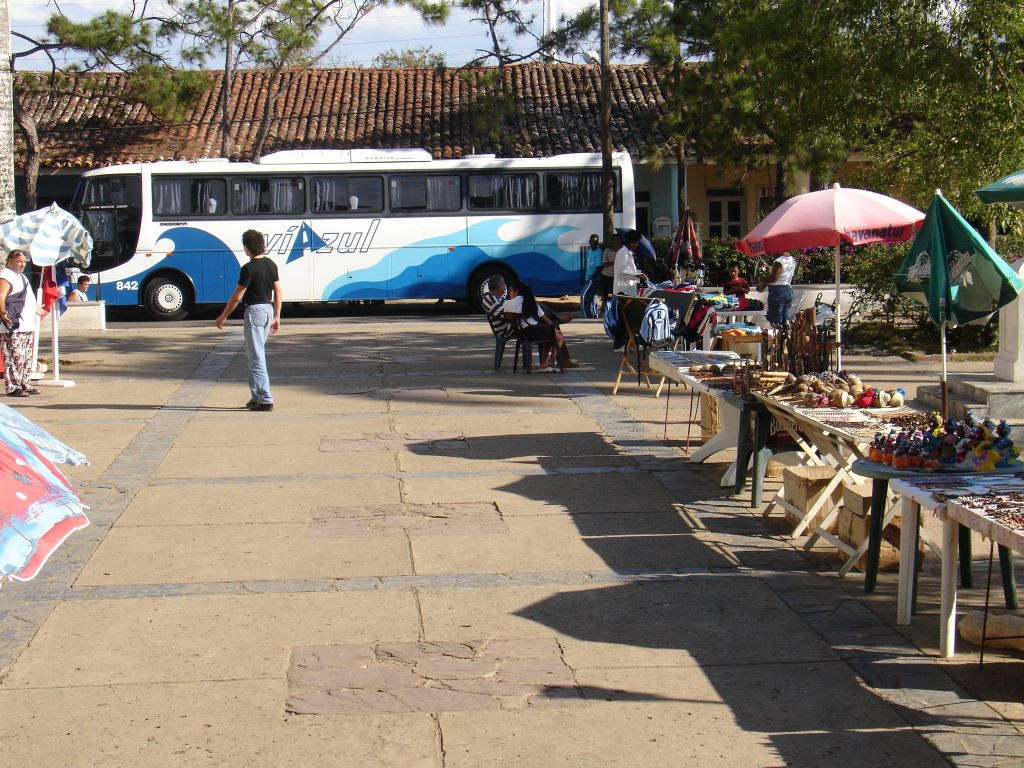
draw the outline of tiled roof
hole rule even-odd
[[[504,154],[501,147],[474,132],[466,110],[490,69],[455,70],[338,68],[289,71],[294,78],[278,106],[263,153],[294,148],[425,148],[437,158],[457,158],[475,151]],[[194,107],[174,123],[160,120],[141,104],[126,102],[117,95],[124,92],[125,74],[109,74],[103,88],[86,89],[76,80],[56,98],[20,83],[24,107],[38,119],[43,168],[86,168],[124,162],[215,157],[221,153],[218,125],[221,72],[212,72],[213,84]],[[533,63],[506,67],[505,79],[521,111],[514,127],[505,133],[514,156],[540,156],[600,149],[599,75],[597,66]],[[612,67],[612,133],[614,146],[639,158],[647,141],[666,142],[659,126],[665,103],[655,71],[647,65],[616,65]],[[234,118],[238,127],[233,158],[247,158],[254,142],[270,72],[263,70],[239,71],[233,88]],[[16,131],[19,160],[22,155],[20,132]]]

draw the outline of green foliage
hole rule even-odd
[[[845,279],[855,285],[854,307],[866,318],[880,319],[891,325],[895,324],[897,318],[908,319],[917,326],[928,322],[926,310],[921,306],[893,290],[893,277],[899,269],[909,250],[909,242],[889,245],[871,245],[862,247],[842,256],[842,266]]]
[[[423,46],[425,47],[402,49],[404,50],[388,49],[378,54],[373,61],[373,66],[383,68],[419,68],[442,69],[447,67],[446,54],[434,50],[432,46]]]
[[[1024,235],[1017,233],[1003,235],[997,236],[995,240],[995,249],[1006,261],[1011,263],[1017,259],[1024,258]]]
[[[1024,99],[1024,77],[1019,63],[1024,57],[1024,6],[1009,0],[966,0],[941,6],[942,13],[929,3],[906,5],[901,28],[892,28],[891,46],[900,53],[890,58],[900,77],[887,76],[886,82],[897,86],[884,114],[883,130],[867,134],[864,149],[875,160],[859,174],[860,182],[879,189],[895,189],[919,207],[926,208],[936,188],[941,188],[946,198],[985,235],[1021,230],[1022,212],[1002,205],[981,205],[973,190],[1024,166],[1024,115],[1019,107]]]

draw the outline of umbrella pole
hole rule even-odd
[[[76,385],[73,380],[65,380],[60,378],[59,348],[59,308],[56,300],[51,309],[51,342],[53,379],[43,379],[37,382],[41,386],[71,387]],[[37,345],[38,343],[38,333],[37,335]]]
[[[835,310],[834,314],[835,330],[836,358],[836,371],[843,371],[842,360],[841,319],[841,304],[840,281],[841,277],[840,273],[841,243],[836,245],[835,254]]]
[[[940,339],[942,363],[941,386],[942,410],[943,419],[948,418],[948,391],[947,368],[946,324],[944,322],[940,327]]]

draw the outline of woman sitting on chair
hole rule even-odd
[[[546,371],[555,370],[559,367],[576,368],[579,364],[571,359],[564,337],[560,329],[560,317],[553,312],[547,311],[538,303],[532,290],[527,284],[510,281],[508,287],[508,297],[503,304],[505,316],[513,320],[517,320],[530,341],[536,341],[541,352],[542,370]],[[554,343],[550,342],[553,334]]]

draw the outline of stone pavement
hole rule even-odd
[[[28,416],[88,455],[92,464],[68,472],[89,507],[93,525],[69,539],[35,581],[0,589],[0,762],[60,766],[322,766],[468,768],[479,766],[861,766],[875,762],[904,766],[1004,766],[1024,764],[1021,662],[995,651],[980,672],[971,648],[950,662],[936,661],[934,566],[924,577],[921,613],[911,630],[895,631],[894,576],[881,576],[879,593],[864,600],[857,575],[838,582],[819,552],[809,557],[716,484],[725,464],[689,465],[681,455],[683,428],[674,423],[663,440],[664,401],[627,381],[614,399],[609,393],[618,361],[596,322],[576,322],[567,330],[583,369],[562,375],[492,373],[493,341],[483,320],[465,315],[405,317],[288,319],[268,353],[277,403],[273,413],[248,413],[240,326],[123,324],[64,338],[65,374],[78,386],[16,403]],[[862,367],[906,385],[930,375],[904,362],[862,361]],[[683,416],[686,398],[672,398],[673,419]]]

